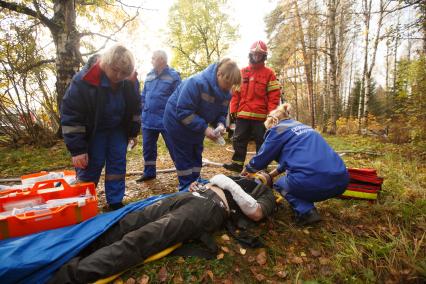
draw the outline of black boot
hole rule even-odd
[[[137,183],[141,183],[145,181],[151,180],[157,178],[154,176],[151,177],[143,175],[142,174],[141,178],[137,179],[136,181]]]
[[[295,215],[295,221],[296,225],[301,226],[305,226],[313,224],[318,222],[322,220],[321,217],[315,207],[308,212],[304,214],[299,214]]]
[[[236,163],[232,162],[231,163],[227,163],[223,164],[223,167],[228,170],[236,172],[241,172],[243,169],[243,165],[240,165]]]
[[[121,208],[125,206],[122,204],[124,203],[121,202],[117,203],[109,204],[108,209],[111,211],[113,211]]]

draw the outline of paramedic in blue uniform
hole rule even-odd
[[[154,179],[156,176],[157,143],[159,134],[161,134],[173,161],[173,154],[170,142],[165,134],[165,130],[163,124],[163,119],[164,111],[167,101],[181,81],[179,74],[167,65],[167,55],[163,50],[158,50],[153,53],[152,60],[153,69],[148,74],[144,83],[144,87],[142,93],[142,127],[143,145],[144,171],[142,177],[136,181],[141,182]]]
[[[230,91],[233,86],[238,86],[241,81],[241,75],[236,63],[230,59],[226,58],[217,63],[212,64],[200,73],[192,76],[180,84],[168,101],[165,110],[163,123],[171,141],[179,183],[180,190],[199,178],[202,165],[202,160],[203,142],[206,137],[216,142],[218,135],[214,130],[220,124],[225,125],[226,118],[228,107],[231,97]]]
[[[321,201],[337,196],[343,193],[349,181],[348,173],[345,165],[340,157],[327,143],[320,134],[310,127],[290,118],[290,104],[284,104],[279,106],[268,115],[265,125],[268,130],[264,141],[257,155],[252,158],[241,174],[253,173],[265,168],[273,160],[277,161],[279,165],[277,169],[273,170],[270,174],[272,178],[286,171],[285,176],[279,178],[274,184],[274,188],[282,194],[293,208],[296,224],[303,226],[320,221],[321,217],[314,206],[314,202]]]
[[[108,50],[91,66],[87,66],[75,75],[64,97],[61,107],[61,120],[62,132],[65,143],[72,156],[72,160],[77,172],[77,180],[82,181],[88,181],[98,183],[102,170],[105,164],[105,185],[106,199],[110,209],[114,210],[123,206],[122,201],[125,190],[126,156],[127,146],[131,139],[136,145],[136,138],[140,130],[140,98],[134,65],[134,58],[131,52],[123,45],[117,44]]]

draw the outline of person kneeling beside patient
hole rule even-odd
[[[181,242],[198,239],[204,234],[213,232],[221,228],[225,221],[238,211],[254,221],[258,221],[272,214],[276,210],[275,198],[270,188],[262,184],[246,178],[236,177],[230,178],[221,174],[215,176],[205,185],[195,182],[190,187],[190,192],[178,193],[160,200],[142,210],[130,213],[110,228],[87,247],[76,257],[60,268],[47,283],[89,283],[116,274],[141,262],[150,256]]]
[[[255,173],[265,168],[275,159],[280,165],[270,173],[272,178],[284,172],[287,174],[281,177],[275,182],[273,187],[282,194],[291,206],[295,214],[295,221],[297,225],[303,226],[318,222],[321,218],[313,203],[338,196],[344,192],[349,181],[348,171],[342,159],[327,143],[319,133],[310,127],[292,119],[290,115],[290,105],[286,103],[279,106],[269,114],[265,123],[267,130],[264,142],[259,151],[249,162],[241,174]]]

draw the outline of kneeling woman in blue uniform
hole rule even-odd
[[[240,70],[235,62],[227,58],[209,66],[204,71],[189,78],[181,83],[168,100],[164,114],[163,123],[168,137],[171,142],[179,183],[180,190],[198,179],[202,166],[203,139],[206,137],[214,141],[218,139],[218,135],[209,124],[215,127],[225,124],[228,107],[231,97],[230,91],[232,87],[240,84],[241,80]]]
[[[313,202],[322,201],[337,196],[344,192],[349,180],[348,172],[344,163],[340,157],[327,143],[320,134],[310,127],[290,118],[290,104],[284,104],[279,106],[268,115],[265,125],[268,130],[264,141],[257,155],[253,157],[243,170],[242,174],[253,173],[265,168],[271,161],[276,160],[280,165],[270,173],[272,178],[285,171],[286,175],[278,179],[274,184],[274,188],[280,192],[291,205],[295,214],[295,223],[302,226],[320,221],[321,219],[315,207]]]

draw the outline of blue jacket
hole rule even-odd
[[[154,70],[148,73],[144,85],[141,97],[142,97],[142,127],[147,129],[164,130],[163,121],[163,117],[166,104],[169,98],[181,81],[179,73],[167,66],[158,76]]]
[[[168,133],[172,138],[177,139],[190,144],[201,144],[205,136],[204,133],[209,124],[216,125],[219,123],[225,124],[228,107],[231,96],[230,92],[226,92],[221,90],[218,84],[216,75],[217,71],[217,64],[212,64],[203,71],[193,76],[182,82],[171,96],[167,103],[163,121]]]
[[[347,184],[348,180],[348,175],[346,167],[339,155],[331,148],[320,134],[310,127],[294,120],[283,120],[265,133],[265,140],[258,152],[250,161],[246,167],[247,171],[254,172],[265,168],[272,160],[276,160],[279,164],[278,169],[279,173],[286,171],[289,186],[299,188],[330,188]]]
[[[61,120],[62,132],[65,143],[72,156],[87,153],[91,138],[98,129],[121,126],[126,132],[129,137],[136,137],[140,130],[140,98],[137,79],[134,75],[133,80],[126,80],[120,83],[118,92],[120,92],[122,96],[120,104],[124,101],[124,106],[120,107],[117,111],[123,117],[108,117],[107,110],[115,108],[111,105],[110,96],[111,89],[105,86],[105,76],[100,67],[98,62],[89,68],[85,67],[73,77],[71,83],[66,92],[61,105]],[[107,125],[111,123],[115,125]]]

